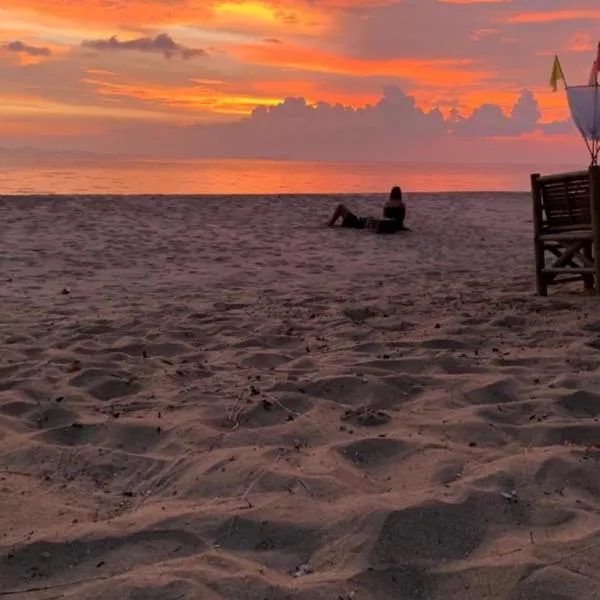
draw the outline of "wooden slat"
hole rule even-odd
[[[553,198],[544,193],[543,196],[543,204],[547,206],[550,210],[570,209],[576,209],[590,212],[589,203],[589,192],[584,196],[579,197],[566,194],[564,196]]]
[[[569,226],[576,228],[582,228],[590,225],[591,220],[588,215],[584,215],[580,218],[570,218],[566,216],[562,216],[554,217],[550,219],[546,222],[549,230],[553,230],[555,228],[559,228]]]
[[[544,176],[540,176],[538,180],[541,185],[557,182],[567,181],[588,180],[588,171],[577,171],[575,172],[568,172],[556,174],[552,174]]]
[[[575,180],[564,180],[552,182],[544,182],[542,181],[540,185],[550,190],[557,190],[562,189],[566,187],[574,190],[581,189],[589,185],[587,174],[586,177],[581,179]]]
[[[542,241],[568,241],[585,240],[589,240],[593,239],[593,233],[590,229],[589,231],[571,231],[552,233],[545,233],[540,235],[539,238]]]
[[[543,269],[543,273],[551,275],[566,274],[594,274],[594,268],[588,267],[576,267],[578,268],[570,267],[547,267]]]
[[[586,232],[591,230],[589,225],[584,227],[576,225],[569,225],[565,226],[548,228],[548,233],[553,233],[570,232],[575,231]],[[546,233],[546,229],[542,229],[542,233]]]
[[[553,278],[548,280],[547,284],[550,285],[569,283],[576,282],[580,282],[587,276],[585,275],[577,275],[575,276],[562,278],[560,279],[555,279]]]
[[[570,191],[575,194],[580,194],[584,193],[586,189],[590,189],[588,184],[583,184],[575,186],[566,184],[559,187],[542,185],[542,187],[546,192],[548,194],[552,196],[561,194],[566,190]]]

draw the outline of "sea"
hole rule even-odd
[[[399,185],[407,192],[427,192],[524,191],[529,190],[529,175],[534,172],[559,172],[581,169],[581,165],[478,164],[444,164],[313,162],[261,160],[201,159],[161,160],[144,158],[59,156],[30,157],[5,155],[0,157],[0,195],[43,194],[220,194],[227,195],[302,194],[346,194],[385,192],[395,185]]]

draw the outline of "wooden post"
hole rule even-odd
[[[536,294],[543,296],[547,296],[547,282],[543,272],[545,264],[544,249],[544,243],[539,239],[542,232],[543,220],[543,213],[541,191],[538,181],[540,177],[540,173],[536,173],[530,175],[533,208],[534,245],[536,280]]]
[[[593,241],[585,242],[582,250],[585,257],[594,265]],[[584,275],[584,289],[590,291],[594,289],[594,273],[589,275]]]
[[[592,243],[593,247],[595,295],[600,295],[600,167],[597,165],[592,165],[589,170],[590,201],[591,205],[592,225],[593,239]]]

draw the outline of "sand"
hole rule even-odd
[[[0,198],[0,595],[26,599],[153,600],[589,600],[597,598],[600,551],[600,317],[598,301],[576,286],[553,290],[549,299],[533,295],[530,202],[526,194],[422,195],[408,197],[410,233],[389,236],[320,227],[338,199],[331,197],[49,197]],[[361,212],[376,212],[381,196],[344,198]]]

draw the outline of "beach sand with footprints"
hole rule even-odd
[[[597,598],[600,549],[600,314],[598,300],[574,286],[554,290],[549,298],[535,297],[529,196],[525,194],[420,194],[407,198],[411,232],[389,236],[321,227],[338,197],[29,197],[0,199],[0,595],[31,600],[448,600],[591,600]],[[344,197],[359,213],[377,212],[383,197]]]

